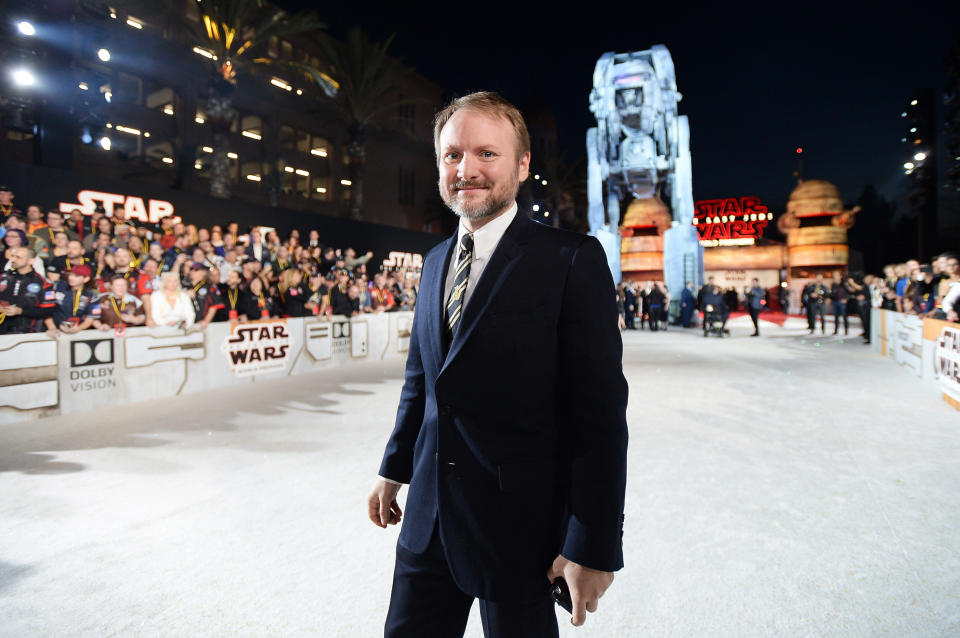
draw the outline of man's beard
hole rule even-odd
[[[516,198],[519,187],[519,182],[516,174],[512,181],[513,187],[507,184],[498,185],[480,181],[461,180],[449,185],[445,190],[441,184],[440,193],[447,207],[459,217],[474,221],[485,219],[499,213],[511,205]],[[489,189],[481,201],[467,205],[463,205],[457,201],[457,193],[461,188],[477,187]]]

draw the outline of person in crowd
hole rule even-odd
[[[109,291],[100,296],[97,303],[100,309],[99,316],[94,319],[93,326],[98,329],[106,331],[112,329],[122,331],[129,326],[143,325],[147,320],[142,302],[136,297],[129,293],[127,279],[121,276],[115,276],[109,283]]]
[[[344,252],[344,267],[349,270],[353,271],[358,266],[367,264],[374,255],[373,251],[368,251],[365,255],[358,257],[355,250],[351,247],[348,247]]]
[[[189,280],[190,286],[186,293],[191,300],[194,310],[194,314],[197,328],[204,329],[212,321],[218,310],[224,306],[218,290],[209,280],[210,268],[203,262],[193,262],[189,268]]]
[[[73,209],[69,214],[65,221],[65,225],[71,234],[71,237],[82,241],[85,235],[89,234],[91,230],[89,223],[91,217],[86,217],[80,209]]]
[[[241,320],[252,320],[277,316],[276,301],[269,293],[261,278],[255,276],[248,283],[242,293],[240,299],[241,310],[240,315]]]
[[[832,276],[829,297],[831,301],[832,310],[835,318],[834,335],[838,334],[840,322],[842,317],[844,329],[844,335],[847,336],[849,329],[849,321],[847,312],[847,308],[849,296],[849,291],[843,279],[843,274],[839,271],[835,271]]]
[[[312,315],[311,309],[305,308],[308,298],[302,285],[303,277],[301,270],[293,268],[288,268],[281,271],[277,285],[281,306],[281,315],[287,317],[300,317]]]
[[[333,269],[337,261],[336,249],[332,246],[328,246],[323,249],[320,265],[321,271],[325,273]]]
[[[67,242],[65,255],[56,256],[52,259],[50,265],[59,272],[63,273],[70,270],[77,265],[89,265],[88,260],[84,255],[84,251],[82,243],[78,240],[74,239]]]
[[[23,212],[14,205],[14,200],[15,196],[12,190],[7,186],[0,186],[0,222],[3,222],[12,215],[23,215]]]
[[[681,293],[681,326],[689,329],[692,325],[692,320],[696,305],[696,299],[693,293],[694,286],[693,282],[688,281]]]
[[[109,282],[118,277],[122,277],[128,281],[128,291],[135,291],[140,274],[140,272],[131,266],[132,256],[129,250],[125,248],[118,248],[111,254],[105,252],[105,257],[106,267],[99,273],[97,284],[101,292],[106,292]]]
[[[259,229],[254,228],[250,233],[251,243],[245,248],[245,254],[248,259],[255,260],[264,264],[269,263],[271,259],[270,253],[268,247],[263,243],[261,233]]]
[[[309,273],[307,287],[304,292],[307,297],[307,301],[305,305],[313,315],[326,316],[329,304],[329,287],[327,286],[323,277],[319,271]]]
[[[239,270],[227,270],[225,276],[225,280],[218,286],[221,299],[224,303],[223,307],[217,311],[213,321],[235,321],[240,320],[241,310],[242,284],[242,279]]]
[[[410,311],[414,309],[418,294],[413,277],[405,277],[404,282],[404,287],[399,300],[399,309],[402,311]]]
[[[912,285],[907,287],[907,297],[909,301],[905,301],[905,306],[911,314],[925,315],[934,311],[936,299],[935,297],[936,291],[933,270],[930,265],[924,264],[917,269],[916,276],[916,280]]]
[[[27,207],[26,215],[28,224],[27,229],[27,235],[37,235],[37,231],[42,230],[48,226],[44,220],[44,214],[42,208],[38,205],[32,204]]]
[[[630,282],[622,282],[622,292],[624,299],[624,304],[623,313],[625,329],[634,330],[637,329],[634,322],[637,312],[637,297],[632,285]]]
[[[726,289],[723,294],[725,302],[731,311],[735,311],[739,310],[739,298],[736,289],[731,286]]]
[[[338,315],[351,316],[352,308],[353,304],[349,301],[348,295],[349,279],[349,273],[344,269],[336,271],[336,285],[331,289],[330,296],[330,305],[332,314]]]
[[[11,269],[0,273],[0,334],[41,332],[44,328],[44,320],[53,314],[55,297],[52,288],[34,268],[34,263],[38,256],[30,246],[17,246],[9,251]]]
[[[817,274],[815,280],[811,285],[807,300],[808,324],[811,326],[809,330],[810,335],[814,333],[818,318],[822,334],[826,334],[825,329],[825,305],[830,293],[829,289],[825,285],[823,274]]]
[[[726,326],[730,313],[720,289],[717,285],[708,284],[702,288],[701,303],[701,310],[704,314],[706,319],[706,306],[711,305],[714,307],[716,312],[719,312],[722,319],[722,329],[724,333],[728,333]]]
[[[150,303],[151,312],[146,324],[151,327],[160,326],[176,327],[186,329],[194,325],[196,315],[192,300],[182,288],[179,276],[173,272],[166,272],[161,275],[161,287],[150,295]]]
[[[131,267],[134,269],[140,269],[143,263],[149,256],[149,249],[147,244],[142,238],[137,235],[132,235],[127,242],[127,248],[131,256]]]
[[[763,306],[764,289],[760,285],[758,278],[753,278],[745,299],[746,306],[752,322],[754,326],[754,332],[749,336],[754,337],[759,336],[759,314]]]
[[[266,264],[264,270],[268,278],[273,281],[277,279],[283,271],[291,267],[292,264],[289,246],[281,245],[277,248],[276,258]]]
[[[63,278],[53,285],[53,300],[55,304],[51,316],[45,318],[44,323],[49,336],[56,338],[63,334],[72,334],[92,327],[95,320],[99,315],[100,309],[97,299],[99,295],[88,287],[92,276],[92,271],[88,265],[77,264],[63,273]]]
[[[937,284],[936,297],[936,308],[928,314],[932,317],[943,320],[947,319],[947,313],[948,309],[945,303],[950,290],[960,279],[960,262],[956,253],[945,253],[941,256],[943,260],[943,271],[940,279]]]
[[[308,237],[308,241],[307,246],[310,248],[321,247],[319,239],[320,239],[319,230],[313,229],[309,231]]]
[[[657,331],[661,329],[662,314],[666,303],[666,297],[658,284],[652,281],[647,281],[647,288],[649,291],[647,296],[649,319],[649,326],[651,331]]]
[[[14,251],[19,248],[24,247],[29,248],[32,255],[31,266],[35,273],[43,277],[46,271],[44,263],[28,240],[25,233],[19,229],[8,229],[7,233],[4,235],[3,240],[6,249],[4,253],[4,269],[9,271],[16,270],[16,266],[13,258]]]
[[[65,225],[63,214],[59,210],[51,209],[47,213],[45,226],[35,232],[49,245],[51,252],[56,244],[56,235],[59,233],[65,233],[69,239],[76,239],[78,236]]]
[[[387,278],[383,272],[379,272],[374,275],[372,285],[370,288],[370,306],[373,311],[378,313],[388,311],[392,311],[396,309],[397,305],[394,294],[389,289],[386,282]]]

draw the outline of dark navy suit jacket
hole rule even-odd
[[[453,235],[425,256],[396,424],[383,457],[379,475],[410,485],[399,543],[416,554],[426,551],[436,520],[453,579],[464,592],[486,600],[519,600],[545,594],[547,571],[557,554],[594,569],[613,571],[622,568],[622,536],[627,440],[626,409],[628,388],[621,368],[622,347],[613,281],[600,243],[595,238],[540,225],[519,211],[493,253],[464,310],[458,331],[444,357],[444,283],[457,235]]]

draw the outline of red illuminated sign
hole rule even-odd
[[[751,245],[760,237],[773,216],[757,197],[740,197],[696,201],[696,215],[693,220],[703,246],[741,245]]]

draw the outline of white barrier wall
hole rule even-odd
[[[124,336],[92,330],[52,339],[43,334],[0,335],[0,425],[55,415],[82,412],[106,405],[118,405],[297,374],[333,367],[344,367],[360,362],[406,357],[413,312],[397,312],[354,317],[267,319],[244,323],[212,323],[203,331],[184,331],[167,328],[128,328]]]
[[[946,402],[960,410],[960,324],[908,315],[891,311],[874,309],[871,318],[871,348],[884,356],[889,357],[910,371],[931,388],[931,392],[938,392]]]

